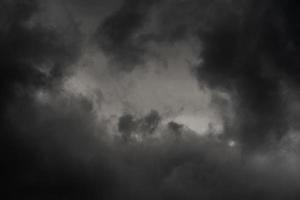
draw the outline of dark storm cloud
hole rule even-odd
[[[101,49],[110,57],[111,61],[119,67],[119,69],[126,71],[131,71],[136,65],[144,63],[151,53],[151,49],[149,49],[149,44],[153,43],[167,45],[173,44],[175,41],[184,40],[195,35],[200,29],[209,30],[218,23],[222,23],[222,17],[229,15],[238,16],[240,2],[236,1],[232,3],[225,1],[211,1],[203,0],[199,1],[189,0],[184,1],[178,0],[173,1],[167,0],[157,0],[145,1],[125,0],[119,10],[115,11],[100,24],[95,35],[95,39]]]
[[[14,142],[18,149],[18,160],[11,151],[11,170],[6,172],[5,180],[12,198],[50,199],[54,198],[75,199],[154,199],[197,199],[201,198],[214,199],[270,199],[297,198],[297,190],[299,183],[293,178],[287,181],[284,177],[291,178],[285,170],[281,171],[279,177],[267,176],[281,169],[274,166],[271,171],[268,167],[251,168],[251,157],[245,157],[241,154],[239,149],[229,147],[227,143],[206,137],[201,137],[189,134],[179,125],[168,125],[168,130],[180,132],[183,137],[179,137],[175,134],[165,134],[158,141],[146,137],[140,142],[131,141],[125,143],[116,139],[111,141],[105,139],[107,130],[98,127],[95,123],[95,116],[90,102],[83,98],[73,97],[71,98],[53,100],[51,104],[29,104],[19,113],[22,103],[16,104],[10,115],[18,125],[19,134],[17,140],[21,143]],[[280,185],[284,179],[285,186]],[[31,118],[25,118],[30,114]]]
[[[282,95],[281,86],[282,82],[290,82],[298,84],[298,75],[297,71],[299,63],[298,58],[298,43],[295,35],[298,30],[293,22],[296,16],[292,8],[295,6],[293,1],[280,2],[262,1],[249,1],[248,5],[244,10],[242,18],[236,19],[225,18],[223,23],[219,24],[210,31],[200,33],[199,37],[203,38],[204,50],[202,54],[204,61],[204,65],[198,68],[198,76],[200,81],[203,81],[212,87],[224,89],[235,96],[238,114],[235,126],[240,126],[237,131],[240,138],[245,144],[254,145],[260,145],[272,140],[280,138],[287,132],[288,126],[285,110],[284,99]]]
[[[12,134],[13,130],[15,135],[10,135],[9,143],[2,147],[2,162],[5,170],[2,181],[4,181],[6,190],[5,195],[9,195],[9,199],[27,198],[34,199],[55,199],[59,198],[70,199],[80,199],[89,198],[94,199],[101,198],[104,192],[106,197],[110,195],[111,183],[114,178],[114,174],[110,170],[109,163],[106,163],[106,157],[109,152],[105,147],[105,143],[102,140],[106,130],[96,126],[94,122],[95,116],[92,110],[91,102],[84,98],[79,97],[57,98],[54,95],[51,104],[38,104],[33,101],[26,101],[26,108],[22,102],[15,103],[8,116],[11,122],[18,125],[5,134]]]
[[[191,37],[199,37],[203,50],[199,56],[204,62],[195,71],[200,83],[207,85],[211,88],[224,90],[232,96],[236,106],[237,120],[227,133],[237,138],[247,145],[261,146],[267,141],[280,139],[288,130],[288,123],[286,118],[284,97],[282,95],[282,83],[298,85],[298,67],[299,63],[298,54],[299,42],[297,36],[299,28],[296,22],[297,16],[294,1],[278,2],[249,0],[245,1],[199,1],[188,0],[184,1],[158,1],[154,4],[141,1],[125,1],[122,7],[105,20],[96,34],[100,47],[116,61],[122,70],[129,71],[137,64],[144,60],[147,53],[147,45],[149,41],[160,44],[168,44]]]
[[[186,129],[184,125],[172,121],[166,124],[159,111],[152,110],[141,117],[124,113],[118,120],[116,129],[120,134],[109,133],[109,121],[99,121],[92,99],[78,95],[71,95],[58,87],[60,81],[67,77],[70,67],[80,55],[80,34],[75,26],[67,33],[39,22],[34,18],[40,10],[38,1],[29,0],[17,1],[5,0],[0,3],[1,108],[1,155],[2,167],[1,176],[9,199],[165,199],[299,199],[300,178],[298,174],[300,163],[297,152],[287,150],[285,145],[278,150],[276,144],[273,149],[245,153],[244,145],[253,148],[267,143],[271,137],[283,137],[287,127],[284,102],[281,92],[281,81],[298,89],[298,59],[299,31],[297,23],[296,5],[291,1],[280,2],[262,1],[243,1],[243,5],[235,1],[198,1],[194,0],[176,1],[145,1],[125,0],[122,6],[100,25],[96,37],[102,50],[122,67],[121,70],[130,71],[137,64],[143,61],[146,51],[147,41],[166,44],[186,39],[191,36],[199,37],[204,51],[198,54],[204,61],[196,69],[198,80],[210,87],[223,90],[232,96],[236,109],[237,116],[226,130],[228,137],[200,136]],[[147,23],[148,15],[157,17],[155,27],[142,37],[137,36]],[[222,108],[227,103],[223,98],[217,98],[212,101]],[[141,136],[140,140],[128,140],[134,134]],[[292,141],[296,148],[299,142],[295,136]],[[86,4],[75,0],[79,6]]]
[[[51,88],[65,76],[69,65],[75,61],[79,54],[79,49],[80,43],[78,30],[74,27],[70,27],[70,32],[74,33],[66,37],[60,32],[53,27],[37,22],[35,18],[38,14],[40,10],[40,6],[37,0],[25,0],[23,1],[1,1],[0,6],[1,11],[0,46],[1,73],[0,77],[1,93],[0,98],[1,120],[6,124],[5,114],[9,107],[13,107],[13,103],[20,101],[24,103],[24,107],[31,100],[30,96],[33,91],[38,88]],[[4,132],[7,127],[3,126]],[[7,129],[13,129],[13,126]]]
[[[136,34],[142,29],[144,25],[148,15],[151,8],[158,0],[143,1],[131,0],[125,0],[119,10],[115,12],[104,21],[100,26],[96,34],[96,39],[100,46],[108,56],[112,58],[112,60],[122,67],[123,71],[129,71],[133,69],[135,65],[143,62],[143,57],[145,53],[145,46],[144,39]]]
[[[144,116],[140,117],[136,117],[131,114],[125,114],[119,118],[118,125],[118,129],[122,135],[122,137],[126,142],[130,138],[132,133],[137,133],[140,135],[147,134],[145,135],[151,134],[156,130],[161,120],[161,117],[157,111],[153,110]]]
[[[168,127],[171,131],[172,133],[178,136],[181,134],[183,126],[182,124],[179,124],[175,122],[172,121],[168,123]]]
[[[25,116],[21,114],[26,110],[32,108],[32,93],[38,88],[53,88],[64,77],[69,65],[73,63],[79,54],[79,35],[75,27],[69,30],[74,33],[66,37],[60,32],[53,27],[37,22],[35,18],[38,14],[40,10],[40,5],[38,1],[32,0],[13,1],[9,0],[0,1],[0,51],[1,69],[0,78],[1,92],[0,96],[1,140],[1,158],[3,170],[1,172],[2,181],[5,186],[5,190],[12,195],[11,199],[18,198],[18,192],[27,189],[23,188],[25,181],[32,181],[30,175],[31,171],[36,169],[39,155],[33,141],[27,141],[24,139],[30,135],[22,132],[18,129],[24,121],[33,117],[34,108],[27,112]],[[38,130],[35,130],[28,126],[30,130],[30,134],[37,134]],[[18,109],[13,117],[10,117],[12,109]],[[16,120],[18,116],[22,116],[22,120]],[[30,185],[28,190],[31,190]]]
[[[2,1],[1,4],[1,23],[0,34],[1,76],[1,85],[2,89],[1,99],[5,98],[15,92],[16,87],[28,87],[43,86],[61,78],[66,70],[66,67],[74,61],[78,55],[79,51],[79,40],[78,35],[74,38],[63,38],[61,34],[51,27],[44,26],[40,23],[34,23],[33,17],[39,10],[39,5],[37,1],[31,0],[26,0],[24,1]],[[74,28],[73,27],[73,32],[79,31]],[[71,35],[76,35],[75,33]]]
[[[128,139],[133,131],[136,129],[136,124],[132,115],[128,114],[121,116],[119,119],[118,125],[118,129],[122,135],[124,139],[124,140],[128,140]]]

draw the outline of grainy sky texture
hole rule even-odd
[[[218,200],[223,199],[248,200],[295,200],[300,198],[300,93],[300,27],[297,1],[261,0],[39,0],[1,0],[0,5],[0,117],[1,121],[0,132],[1,179],[4,199],[125,200],[147,199],[166,200]]]

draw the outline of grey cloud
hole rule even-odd
[[[44,153],[39,154],[39,147],[36,146],[36,140],[30,137],[31,134],[38,134],[36,128],[38,124],[31,125],[31,122],[37,122],[33,117],[35,109],[32,109],[33,100],[32,95],[38,89],[46,88],[50,90],[55,89],[57,84],[66,76],[70,65],[75,62],[79,55],[80,49],[80,33],[74,33],[75,37],[63,37],[64,34],[52,27],[39,23],[35,23],[33,19],[40,11],[40,2],[35,0],[13,1],[0,1],[1,18],[0,22],[1,26],[0,31],[0,52],[1,68],[0,82],[1,88],[0,100],[1,138],[1,157],[3,169],[1,172],[2,179],[5,184],[4,190],[9,194],[11,199],[22,197],[27,198],[23,192],[32,190],[31,185],[35,178],[30,176],[35,170],[39,171],[38,167],[43,158],[39,157]],[[19,129],[25,122],[27,118],[33,120],[27,123],[29,131],[22,131]],[[11,117],[12,108],[16,113]],[[43,128],[48,129],[49,127],[43,125]],[[41,172],[40,176],[48,172]],[[34,183],[33,186],[42,185]],[[76,27],[72,30],[76,31]]]
[[[198,37],[204,48],[198,55],[204,62],[195,67],[196,76],[201,84],[216,90],[221,90],[231,97],[236,110],[234,121],[229,124],[225,132],[228,137],[213,137],[209,135],[200,136],[189,130],[184,125],[173,121],[163,124],[164,119],[159,110],[154,110],[141,116],[123,113],[117,122],[116,129],[121,133],[115,135],[105,128],[110,121],[98,120],[92,101],[87,97],[69,94],[59,87],[62,80],[69,76],[68,71],[81,55],[80,31],[75,27],[70,30],[74,35],[64,34],[53,27],[31,21],[39,11],[39,1],[23,0],[25,1],[1,1],[0,6],[0,46],[1,68],[0,83],[2,88],[0,97],[1,123],[1,157],[2,165],[1,176],[8,199],[184,199],[299,199],[300,178],[298,174],[299,158],[297,133],[288,133],[288,119],[293,118],[292,126],[297,131],[297,114],[290,116],[293,109],[297,108],[298,96],[282,94],[282,83],[291,89],[291,93],[298,89],[298,37],[296,6],[292,1],[281,2],[261,1],[230,1],[147,1],[125,0],[122,6],[99,26],[95,36],[100,46],[107,56],[120,64],[122,71],[131,71],[135,65],[141,62],[146,54],[148,41],[170,45],[174,42],[191,37]],[[40,90],[50,93],[47,101],[41,102],[35,95]],[[214,98],[212,103],[224,108],[227,102],[220,98]],[[154,27],[142,34],[154,14],[156,18]],[[133,134],[141,135],[141,141],[130,140]],[[293,104],[289,108],[285,103],[284,96]],[[230,146],[229,139],[236,143]]]
[[[122,135],[123,139],[127,142],[129,140],[132,133],[136,133],[140,135],[145,135],[153,134],[153,132],[157,129],[159,124],[161,120],[161,117],[157,111],[153,110],[152,109],[149,113],[144,116],[140,117],[136,117],[131,114],[125,114],[119,118],[118,125],[118,129]]]
[[[138,64],[143,62],[143,58],[145,51],[144,41],[137,34],[143,27],[146,21],[147,21],[147,17],[151,8],[158,0],[143,1],[129,0],[125,0],[119,10],[118,10],[110,16],[100,25],[96,34],[96,40],[99,44],[100,48],[102,48],[112,60],[116,62],[118,66],[122,66],[123,71],[130,71]]]
[[[198,68],[198,77],[200,82],[203,82],[213,88],[223,89],[232,94],[236,102],[237,108],[237,121],[233,126],[239,127],[235,134],[244,142],[246,146],[262,146],[272,140],[279,140],[288,130],[288,124],[285,111],[286,108],[281,91],[281,86],[282,82],[289,82],[294,80],[294,75],[286,71],[294,70],[297,65],[297,61],[292,53],[290,54],[289,44],[297,44],[288,32],[288,24],[283,25],[283,21],[293,20],[286,17],[286,13],[290,12],[289,8],[284,7],[292,5],[291,0],[284,5],[278,2],[272,3],[269,1],[249,1],[249,7],[245,8],[241,19],[235,19],[225,18],[225,22],[216,26],[213,30],[206,33],[202,33],[198,36],[203,38],[204,48],[202,55],[204,60],[204,64]],[[293,49],[295,54],[298,49]],[[285,63],[289,59],[289,64]]]
[[[292,1],[284,3],[265,1],[196,1],[188,0],[186,1],[159,1],[152,5],[143,2],[125,1],[124,5],[101,25],[97,37],[100,41],[100,47],[111,56],[113,60],[118,60],[118,65],[126,71],[131,71],[137,63],[142,62],[149,52],[147,45],[151,42],[168,45],[180,40],[184,40],[190,37],[197,37],[201,41],[202,49],[198,56],[204,61],[200,66],[196,67],[194,71],[200,83],[217,90],[223,90],[231,95],[236,105],[237,121],[229,131],[229,133],[245,143],[245,146],[262,146],[270,140],[278,140],[288,131],[288,123],[286,118],[284,98],[280,89],[282,82],[298,86],[297,76],[298,56],[298,42],[295,36],[298,30],[294,22],[296,16],[293,9],[295,7]]]

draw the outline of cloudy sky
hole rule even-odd
[[[217,200],[222,199],[279,199],[300,199],[300,172],[300,92],[300,35],[298,4],[292,0],[124,0],[2,0],[0,4],[0,82],[1,86],[0,101],[1,137],[0,141],[1,173],[5,199],[64,199],[68,200],[95,199],[119,200],[154,199],[160,200],[189,199]]]

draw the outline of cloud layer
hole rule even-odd
[[[300,178],[298,172],[300,161],[298,113],[299,109],[298,78],[299,28],[297,24],[297,5],[294,1],[218,0],[214,1],[200,0],[161,0],[141,1],[133,0],[97,1],[91,0],[83,2],[75,1],[4,0],[0,4],[0,22],[1,92],[0,96],[1,140],[2,179],[8,199],[236,199],[299,199]]]

